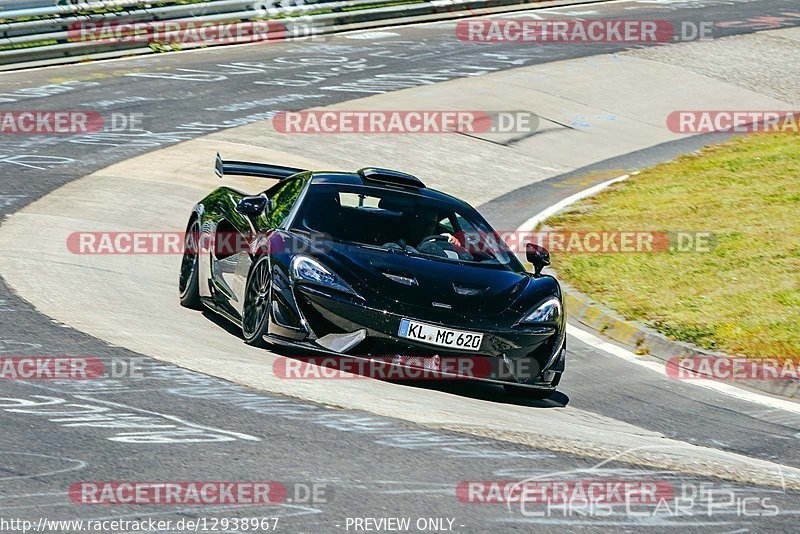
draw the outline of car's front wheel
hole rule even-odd
[[[180,302],[182,306],[193,309],[202,309],[202,305],[199,292],[199,276],[198,272],[199,258],[199,247],[200,225],[198,220],[194,219],[190,225],[185,235],[184,250],[180,269],[179,288],[179,292]]]
[[[262,256],[257,260],[248,277],[243,308],[242,321],[242,329],[245,343],[255,346],[265,346],[263,336],[267,334],[269,319],[269,309],[271,297],[271,280],[268,256]]]

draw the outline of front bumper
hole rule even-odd
[[[488,318],[483,324],[473,319],[468,326],[452,319],[445,321],[430,320],[432,316],[420,317],[411,310],[393,311],[373,308],[348,297],[331,294],[320,288],[309,286],[295,286],[294,295],[306,329],[303,341],[325,352],[331,352],[316,340],[333,331],[338,335],[363,331],[362,341],[344,351],[348,356],[368,358],[373,357],[402,356],[420,358],[413,360],[426,362],[425,358],[459,358],[473,360],[481,371],[474,376],[457,375],[452,378],[468,378],[491,382],[514,383],[538,389],[554,389],[564,369],[565,349],[564,328],[552,326],[510,326],[502,329]],[[413,319],[447,328],[483,333],[484,337],[478,351],[468,351],[432,345],[397,336],[403,318]]]

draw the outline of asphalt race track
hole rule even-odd
[[[289,532],[366,531],[366,524],[355,519],[410,518],[408,531],[471,532],[588,531],[789,532],[795,530],[800,510],[800,408],[759,402],[672,380],[604,350],[593,336],[579,332],[569,338],[568,368],[557,394],[543,402],[510,399],[499,387],[477,384],[333,381],[304,390],[260,387],[251,362],[273,362],[275,355],[250,356],[234,328],[210,314],[191,318],[212,333],[216,351],[231,353],[231,362],[160,356],[130,348],[159,345],[158,332],[139,330],[136,322],[118,324],[120,337],[86,334],[98,330],[91,322],[111,304],[146,313],[148,287],[161,291],[160,282],[141,272],[143,294],[102,296],[102,288],[80,288],[92,278],[61,282],[62,265],[35,267],[44,260],[31,253],[47,237],[9,224],[20,244],[17,250],[0,236],[4,259],[0,292],[0,356],[84,356],[138,362],[142,375],[107,381],[1,381],[0,390],[0,520],[81,519],[172,520],[170,527],[152,531],[196,531],[178,520],[236,518],[267,519],[270,530]],[[406,92],[461,78],[484,79],[509,70],[597,56],[612,57],[632,46],[617,44],[528,47],[501,43],[488,49],[455,40],[453,22],[387,28],[314,40],[239,46],[0,74],[0,109],[78,109],[141,114],[143,130],[82,136],[0,136],[0,214],[14,224],[15,214],[38,200],[55,204],[76,194],[60,187],[108,167],[205,137],[269,120],[275,111],[328,106],[370,97],[404,102]],[[654,512],[646,506],[607,514],[565,509],[527,510],[519,505],[462,503],[456,489],[462,481],[527,479],[659,481],[687,497],[685,509]],[[595,183],[663,161],[724,138],[711,135],[675,139],[563,169],[490,195],[481,193],[476,204],[496,227],[513,229],[552,204]],[[715,39],[800,25],[795,1],[652,0],[545,10],[538,17],[669,19],[672,23],[713,21],[719,25]],[[80,505],[70,502],[69,487],[87,481],[279,481],[290,490],[284,502],[270,506],[221,504],[208,506]],[[627,436],[650,445],[663,439],[667,450],[676,443],[692,445],[669,462],[669,453],[629,454],[610,445],[624,443]],[[59,302],[59,287],[85,309],[86,321],[45,315],[37,310]],[[132,229],[148,225],[134,199],[109,199],[97,190],[109,213],[121,208]],[[551,439],[538,442],[524,438],[525,428],[496,433],[486,420],[508,417]],[[593,450],[555,437],[570,437],[569,421],[610,446]],[[25,280],[28,269],[41,277],[36,309],[26,296],[30,279],[18,287],[7,282]],[[188,211],[200,197],[188,196],[183,206],[163,205],[163,211]],[[221,532],[243,532],[255,529],[216,524]],[[81,531],[76,526],[38,527],[43,531]],[[299,141],[294,153],[313,159]],[[0,532],[22,532],[15,527],[0,523]],[[120,275],[110,265],[99,277]],[[180,339],[182,322],[168,327]],[[130,525],[103,532],[135,531]],[[139,337],[141,345],[118,341]],[[441,423],[450,412],[452,425]]]

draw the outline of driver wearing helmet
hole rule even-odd
[[[417,249],[427,240],[426,238],[437,235],[440,235],[447,238],[447,242],[453,245],[462,246],[459,240],[450,233],[444,232],[437,234],[440,217],[436,211],[427,209],[420,209],[415,212],[410,224],[411,228],[411,234],[414,241],[418,242]]]

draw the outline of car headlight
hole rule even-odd
[[[301,281],[318,285],[333,289],[360,297],[346,282],[319,262],[311,257],[299,255],[293,258],[290,267],[291,278],[295,281]]]
[[[526,315],[518,322],[523,323],[555,322],[559,320],[563,312],[562,304],[559,298],[554,297],[548,299]]]

